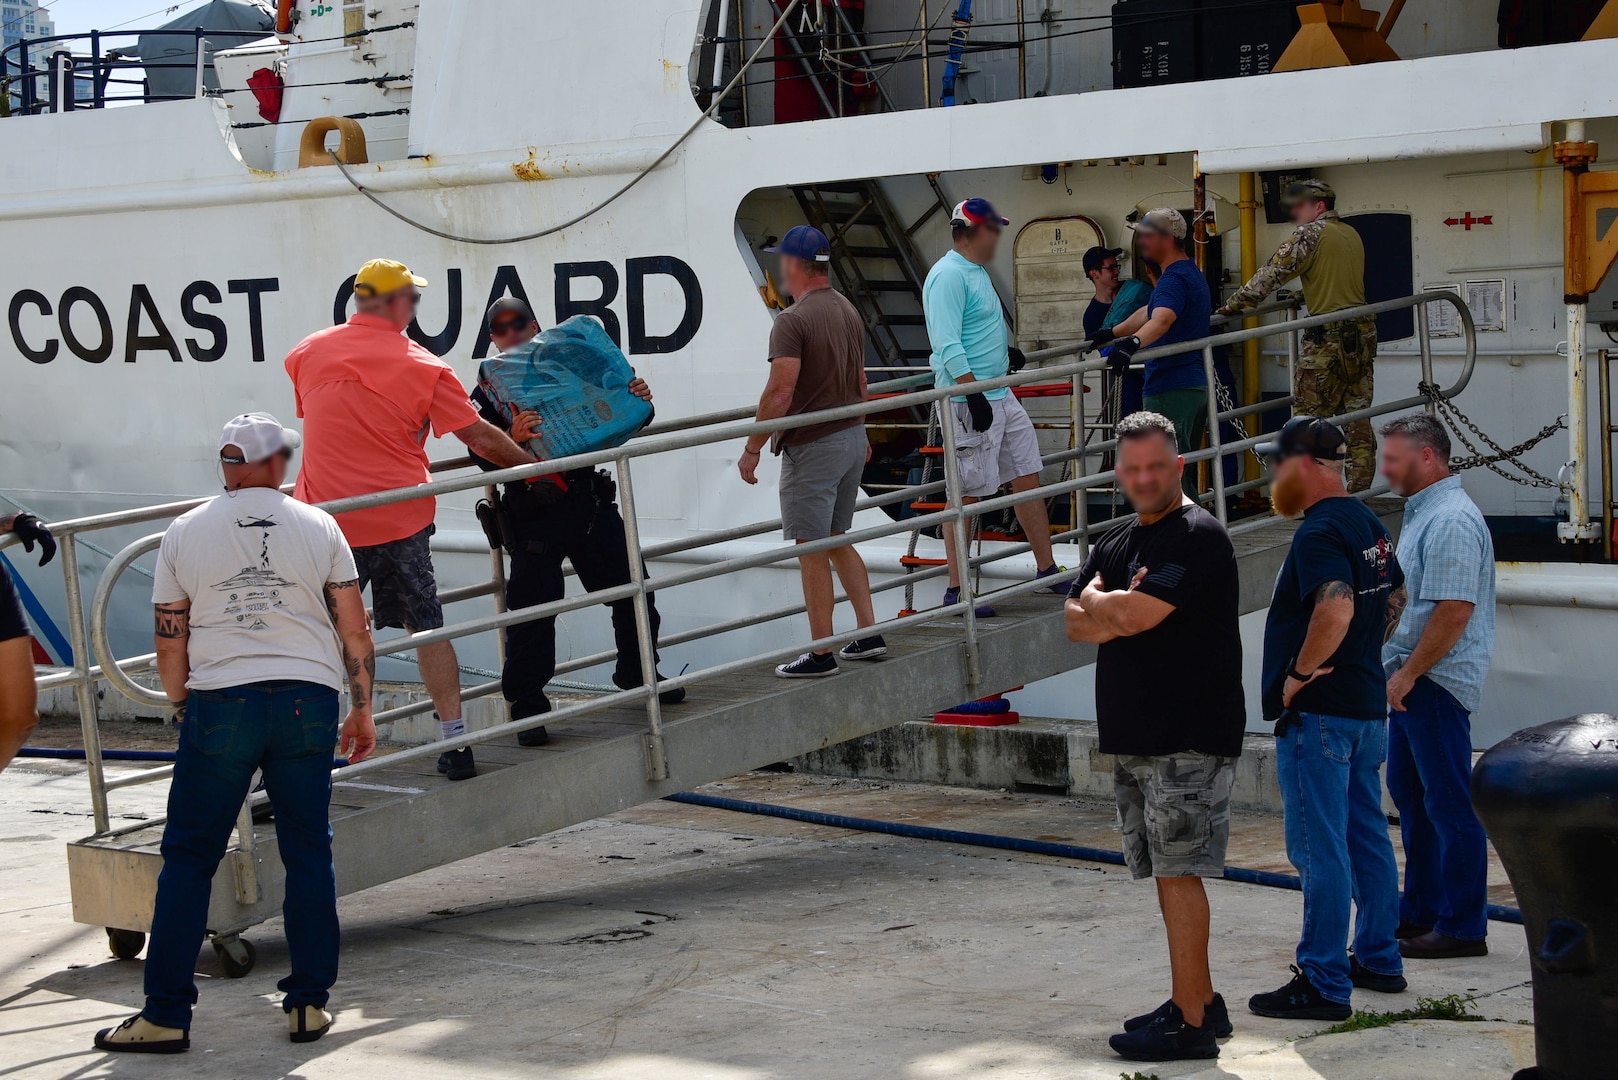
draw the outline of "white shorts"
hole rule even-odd
[[[951,402],[951,412],[955,424],[957,457],[963,496],[975,498],[994,496],[1001,485],[1022,476],[1037,474],[1044,468],[1036,432],[1023,406],[1012,393],[988,402],[994,413],[991,427],[985,432],[972,432],[968,407],[965,402]]]

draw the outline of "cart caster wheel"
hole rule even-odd
[[[212,943],[226,977],[233,979],[242,978],[251,972],[256,962],[256,949],[250,941],[236,937],[225,939],[215,938]]]
[[[146,942],[146,936],[144,932],[111,928],[106,929],[109,948],[113,956],[120,960],[132,960],[138,957]]]

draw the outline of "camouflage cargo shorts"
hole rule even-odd
[[[1220,877],[1224,871],[1229,831],[1231,795],[1235,758],[1191,752],[1161,756],[1119,756],[1114,763],[1115,794],[1126,862],[1134,878],[1191,876]]]
[[[445,624],[438,596],[429,542],[436,527],[430,525],[411,536],[374,546],[353,548],[360,588],[371,587],[373,622],[377,628],[401,628],[413,633],[440,628]]]

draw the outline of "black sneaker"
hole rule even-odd
[[[451,781],[459,781],[475,777],[477,772],[471,747],[463,747],[462,749],[441,754],[437,764],[437,771]]]
[[[550,739],[546,727],[543,725],[526,729],[517,734],[517,740],[520,746],[531,748],[540,747],[549,743]]]
[[[828,653],[809,653],[802,654],[796,661],[776,666],[775,672],[778,677],[793,679],[816,678],[838,675],[840,671],[835,655]]]
[[[660,691],[659,696],[659,702],[664,705],[676,705],[681,703],[686,699],[687,693],[685,687],[676,687]],[[613,683],[620,689],[631,689],[644,685],[643,679],[636,677],[633,681],[623,680],[615,673],[613,677]],[[659,671],[657,677],[660,682],[663,678]]]
[[[844,646],[837,654],[840,659],[855,661],[862,660],[872,660],[886,655],[887,649],[884,639],[879,635],[855,640]]]
[[[1284,1019],[1306,1019],[1340,1021],[1350,1018],[1353,1009],[1347,1004],[1339,1004],[1321,996],[1304,972],[1294,965],[1291,969],[1295,977],[1285,986],[1271,993],[1255,995],[1249,1001],[1250,1011],[1261,1016]]]
[[[1224,1039],[1232,1036],[1234,1029],[1228,1013],[1227,1007],[1222,995],[1216,993],[1213,1001],[1205,1009],[1204,1027],[1212,1027],[1217,1038]],[[1158,1017],[1167,1015],[1169,1009],[1175,1005],[1171,999],[1151,1013],[1141,1015],[1125,1021],[1124,1026],[1125,1032],[1133,1032],[1145,1027]]]
[[[1376,992],[1390,994],[1403,992],[1409,987],[1406,978],[1401,975],[1389,975],[1374,972],[1364,967],[1354,955],[1350,954],[1350,981],[1355,987]]]
[[[1108,1042],[1114,1052],[1127,1060],[1149,1062],[1217,1058],[1220,1050],[1214,1029],[1206,1017],[1203,1027],[1193,1027],[1187,1024],[1180,1009],[1171,1001],[1143,1026],[1111,1037]]]

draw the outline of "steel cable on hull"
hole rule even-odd
[[[584,221],[608,207],[630,191],[672,156],[706,121],[710,120],[725,100],[743,80],[790,15],[799,5],[802,0],[789,0],[781,15],[760,45],[741,67],[728,85],[683,133],[650,164],[604,200],[561,223],[530,233],[506,238],[480,238],[463,236],[444,231],[415,220],[382,200],[357,180],[345,164],[334,154],[330,155],[332,162],[355,190],[379,208],[407,225],[445,240],[475,245],[494,246],[527,242],[559,233]]]

